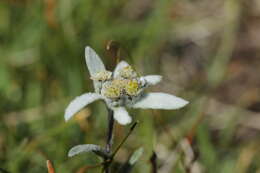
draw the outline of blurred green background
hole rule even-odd
[[[177,95],[191,102],[184,109],[172,111],[146,110],[130,110],[131,115],[140,123],[115,158],[115,169],[111,172],[116,172],[116,167],[126,161],[135,149],[143,147],[145,152],[135,166],[132,172],[143,173],[152,172],[152,165],[149,161],[153,150],[157,155],[158,173],[199,173],[204,172],[209,173],[260,173],[260,4],[259,0],[221,0],[217,1],[203,0],[183,0],[179,1],[169,0],[111,0],[107,1],[91,0],[1,0],[0,5],[0,167],[12,173],[25,173],[47,172],[46,163],[47,158],[52,161],[58,173],[84,172],[79,170],[86,165],[95,165],[101,161],[93,154],[84,154],[71,158],[67,158],[67,152],[72,146],[87,143],[105,145],[107,120],[105,105],[101,102],[92,104],[79,113],[75,119],[66,123],[63,118],[64,110],[71,99],[85,92],[94,91],[84,60],[84,48],[88,45],[95,49],[108,67],[112,70],[114,57],[105,48],[111,40],[117,41],[120,51],[120,58],[134,65],[139,74],[159,74],[164,77],[163,82],[149,90],[152,91],[162,91]],[[116,124],[114,147],[121,141],[129,127]],[[90,172],[101,172],[99,167],[86,170]],[[188,139],[192,147],[187,143]]]

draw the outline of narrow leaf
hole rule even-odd
[[[142,147],[136,150],[135,151],[131,156],[129,160],[129,163],[132,165],[136,163],[142,155],[143,153],[143,148]]]
[[[70,150],[68,154],[69,157],[72,157],[79,154],[86,152],[93,152],[98,155],[102,157],[107,157],[108,155],[108,153],[101,147],[97,145],[93,144],[82,144],[84,145],[79,145],[75,146],[72,148]]]
[[[132,154],[127,162],[123,164],[118,173],[130,173],[132,170],[135,164],[139,159],[143,153],[143,148],[138,148],[140,149],[134,150],[136,151]]]

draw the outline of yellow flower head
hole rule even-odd
[[[104,96],[105,96],[109,98],[117,98],[121,96],[119,95],[121,95],[125,85],[125,81],[124,80],[116,79],[114,80],[113,80],[105,85],[104,88],[104,94],[103,92]]]
[[[115,79],[110,82],[105,84],[103,88],[103,94],[105,97],[112,98],[118,98],[124,93],[128,94],[126,95],[134,96],[138,95],[138,92],[140,88],[139,85],[138,81],[135,79],[130,79],[132,80],[126,79]]]
[[[138,94],[139,88],[139,84],[137,80],[133,79],[134,80],[128,80],[125,86],[125,88],[124,88],[126,93],[131,96],[136,96]]]
[[[116,98],[120,97],[121,91],[120,89],[112,85],[108,85],[104,86],[104,91],[103,95],[109,98]]]

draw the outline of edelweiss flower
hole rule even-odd
[[[114,111],[114,117],[117,122],[123,125],[130,123],[132,119],[131,118],[125,108],[125,107],[132,108],[139,108],[162,109],[177,109],[182,107],[186,105],[188,101],[170,94],[158,92],[145,94],[144,89],[152,85],[154,85],[160,82],[162,78],[160,75],[151,75],[143,76],[139,77],[135,71],[129,64],[124,61],[122,61],[118,64],[113,72],[107,71],[103,63],[99,57],[93,49],[89,47],[85,47],[85,57],[87,66],[94,84],[95,92],[93,93],[86,93],[82,95],[75,98],[68,106],[65,111],[65,120],[68,120],[83,108],[89,104],[95,101],[100,99],[104,100],[109,108]]]

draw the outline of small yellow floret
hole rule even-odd
[[[119,95],[121,95],[125,85],[125,80],[117,79],[115,79],[105,85],[104,88],[104,95],[109,98],[117,98],[121,96]]]
[[[111,82],[111,86],[112,85],[115,87],[120,89],[121,91],[123,89],[126,84],[126,80],[122,79],[115,79]]]
[[[128,95],[132,96],[136,96],[138,94],[139,86],[138,81],[136,80],[129,80],[127,83],[127,85],[125,85],[125,90]]]
[[[124,94],[126,94],[130,96],[137,96],[139,92],[140,88],[138,81],[139,80],[133,79],[115,79],[111,81],[108,81],[110,82],[104,84],[103,89],[103,95],[108,98],[112,98],[113,99],[118,98]]]
[[[109,98],[118,98],[120,96],[121,92],[120,88],[115,87],[111,85],[107,85],[109,86],[106,86],[104,92],[104,96],[108,97]]]
[[[111,79],[112,75],[112,72],[108,71],[102,71],[98,73],[91,77],[92,80],[103,81],[105,81]]]
[[[121,69],[119,73],[121,77],[130,79],[133,78],[137,77],[137,74],[136,73],[131,66],[127,66],[125,67],[122,69]]]

